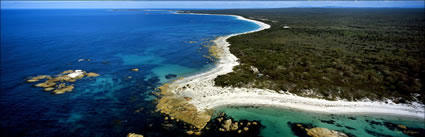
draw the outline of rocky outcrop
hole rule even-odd
[[[296,123],[288,122],[288,124],[295,135],[299,136],[319,137],[350,137],[345,133],[325,128],[318,127],[314,127],[312,124]]]
[[[263,127],[259,122],[255,121],[241,120],[237,121],[228,116],[224,113],[220,113],[215,119],[211,120],[206,127],[208,132],[205,132],[205,134],[213,134],[216,136],[226,136],[231,135],[234,137],[240,136],[247,137],[255,137],[259,135],[260,131]],[[254,122],[257,124],[252,124]]]
[[[126,135],[128,136],[126,137],[143,137],[143,135],[138,134],[134,133],[130,133]]]
[[[312,137],[348,137],[347,135],[341,132],[335,131],[336,130],[331,130],[326,128],[314,127],[316,128],[306,129],[307,133],[307,135],[308,135]]]
[[[35,77],[33,77],[27,80],[27,82],[31,82],[30,83],[34,82],[38,82],[39,80],[46,79],[50,79],[52,78],[48,75],[39,75]]]
[[[45,88],[44,91],[51,91],[55,89],[56,88],[49,87],[47,88]]]
[[[160,94],[161,98],[159,99],[156,107],[158,111],[162,113],[183,121],[192,125],[199,129],[200,129],[204,128],[207,123],[211,119],[211,115],[206,112],[198,112],[195,106],[189,103],[188,102],[184,97],[179,98],[179,97],[174,96],[174,94],[168,91],[169,85],[167,84],[162,85],[164,86],[159,87],[160,91]]]
[[[59,87],[52,92],[55,94],[62,94],[66,92],[70,92],[74,89],[74,85],[68,85],[70,86]]]
[[[161,97],[158,101],[157,108],[160,112],[176,118],[185,122],[191,124],[197,128],[201,129],[204,128],[207,123],[210,119],[211,118],[210,114],[209,114],[205,112],[198,112],[195,106],[191,104],[189,104],[184,98],[180,98],[168,96],[166,97]]]
[[[192,131],[186,131],[187,134],[190,135],[194,134],[194,132]]]
[[[230,119],[226,120],[225,120],[222,125],[225,130],[226,131],[230,131],[231,128],[230,127],[232,124],[232,120]]]
[[[87,72],[87,77],[96,77],[101,75],[98,74],[93,72],[89,72],[88,74]]]
[[[76,70],[66,75],[67,77],[64,78],[79,79],[83,78],[86,74],[87,73],[81,70]]]
[[[46,88],[54,87],[56,84],[57,83],[48,80],[48,81],[41,83],[36,84],[35,87],[39,87]]]
[[[134,68],[132,69],[131,70],[131,71],[136,72],[140,71],[139,70],[139,68]]]
[[[74,72],[74,70],[67,70],[63,72],[60,74],[66,75]]]
[[[57,77],[52,77],[48,75],[39,75],[35,77],[32,77],[26,80],[26,81],[31,83],[41,81],[39,80],[44,80],[46,81],[33,85],[36,87],[44,88],[44,91],[52,91],[52,93],[57,94],[62,94],[67,92],[71,92],[74,88],[74,84],[68,85],[65,84],[70,83],[71,83],[83,78],[86,76],[89,77],[95,77],[100,76],[99,74],[92,72],[88,73],[82,70],[66,70],[57,75],[55,76]]]

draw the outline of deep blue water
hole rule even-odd
[[[156,87],[172,79],[165,79],[166,74],[175,74],[179,77],[201,72],[212,67],[213,63],[202,55],[208,55],[208,49],[203,46],[213,39],[218,36],[258,29],[258,25],[228,16],[218,16],[175,14],[169,11],[117,11],[97,9],[98,10],[1,10],[1,59],[0,126],[2,136],[107,136],[111,137],[124,136],[129,132],[143,133],[152,136],[163,136],[168,133],[154,132],[161,118],[154,110],[153,102],[155,98],[151,93]],[[99,73],[101,76],[93,78],[85,78],[76,82],[74,91],[59,95],[46,92],[41,88],[34,88],[32,83],[26,83],[24,78],[43,74],[54,75],[69,69],[81,69],[86,71]],[[140,72],[131,72],[131,68],[139,68]],[[90,59],[91,61],[77,61],[80,59]]]

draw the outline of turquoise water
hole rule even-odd
[[[151,92],[161,85],[174,79],[166,79],[166,75],[173,74],[182,77],[205,71],[215,65],[203,55],[208,55],[208,49],[203,45],[219,36],[249,31],[259,28],[256,24],[250,22],[242,21],[230,16],[217,16],[178,14],[170,11],[118,10],[99,9],[69,10],[7,10],[1,9],[1,50],[0,129],[1,136],[97,136],[111,137],[124,136],[129,132],[142,133],[146,136],[160,136],[181,135],[181,132],[164,131],[161,124],[163,118],[160,114],[155,112],[154,102],[156,98]],[[71,69],[81,69],[86,71],[99,73],[100,77],[84,78],[75,82],[75,89],[71,92],[59,95],[46,92],[41,88],[33,87],[34,83],[26,83],[25,79],[32,76],[45,74],[54,76],[59,73]],[[140,72],[132,72],[131,68],[139,68]]]
[[[261,131],[261,135],[265,137],[296,137],[287,122],[312,124],[314,126],[327,128],[344,132],[360,137],[369,137],[380,136],[368,134],[366,130],[373,131],[383,135],[398,137],[409,137],[400,131],[391,130],[384,126],[382,122],[390,122],[396,124],[401,124],[408,127],[425,129],[425,124],[424,119],[404,117],[385,115],[372,115],[368,114],[346,115],[348,114],[340,115],[336,115],[303,111],[290,109],[279,109],[268,107],[222,107],[215,110],[217,113],[224,112],[237,120],[259,120],[266,127]],[[335,123],[326,123],[331,120]],[[378,123],[373,123],[372,121],[376,122]]]

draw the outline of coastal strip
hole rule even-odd
[[[320,112],[336,114],[368,113],[375,114],[385,114],[396,115],[420,118],[425,118],[424,105],[420,103],[402,104],[397,104],[390,101],[372,101],[368,100],[358,101],[346,101],[344,100],[332,101],[321,99],[302,97],[287,92],[270,90],[266,89],[248,88],[220,87],[214,85],[214,80],[217,76],[226,74],[232,72],[233,67],[239,65],[237,57],[232,54],[229,49],[230,44],[226,40],[231,37],[259,31],[270,28],[270,25],[259,21],[245,18],[241,16],[232,15],[202,14],[190,13],[183,14],[205,15],[228,16],[233,16],[238,19],[255,23],[261,27],[252,31],[219,37],[214,41],[217,48],[222,49],[218,52],[219,59],[216,63],[216,67],[208,71],[182,79],[177,80],[167,85],[161,92],[162,96],[159,101],[157,108],[162,112],[181,119],[186,122],[194,125],[198,128],[203,128],[209,120],[211,116],[210,110],[217,107],[224,106],[269,106],[279,108],[290,108],[308,111]],[[188,109],[181,109],[181,106],[176,106],[176,100],[180,100],[178,104],[182,104]],[[186,115],[189,113],[189,117],[182,115]],[[171,97],[173,101],[169,101]]]

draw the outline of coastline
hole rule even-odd
[[[205,72],[181,79],[175,81],[166,86],[167,92],[171,92],[173,97],[178,98],[190,98],[187,102],[195,107],[199,113],[206,112],[217,107],[228,106],[264,106],[287,109],[298,109],[298,110],[338,114],[350,114],[354,113],[359,114],[384,114],[420,118],[425,119],[424,104],[419,103],[405,104],[396,104],[389,100],[385,102],[383,101],[371,101],[367,100],[359,101],[343,101],[345,100],[332,101],[321,99],[311,98],[298,96],[290,93],[265,89],[249,88],[217,87],[214,83],[214,79],[219,75],[223,75],[232,72],[233,67],[239,65],[238,58],[231,53],[229,49],[230,44],[226,40],[231,37],[264,30],[270,28],[270,25],[264,23],[259,21],[249,19],[236,15],[210,14],[184,13],[175,12],[178,14],[210,15],[227,16],[232,16],[238,19],[255,23],[261,27],[257,29],[247,32],[218,37],[214,42],[218,48],[222,51],[219,55],[219,59],[216,63],[215,67]]]

